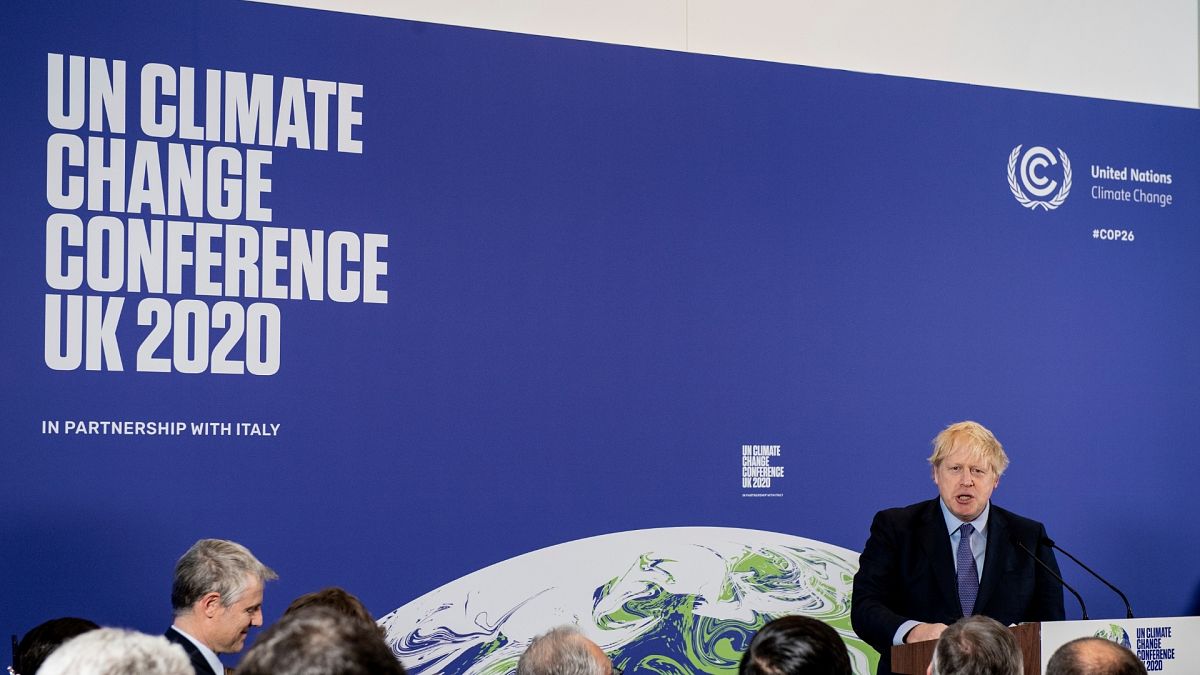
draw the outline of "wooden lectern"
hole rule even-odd
[[[933,655],[936,640],[893,646],[891,655],[893,672],[911,675],[924,675]],[[1041,675],[1041,623],[1027,623],[1012,627],[1011,630],[1023,655],[1024,669],[1025,675]]]

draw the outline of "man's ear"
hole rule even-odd
[[[202,615],[208,618],[213,618],[218,612],[222,608],[221,597],[219,593],[212,591],[204,595],[197,601],[197,605]]]

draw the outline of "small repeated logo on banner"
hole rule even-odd
[[[784,467],[779,464],[782,452],[780,445],[765,445],[743,444],[741,448],[742,460],[742,497],[783,497],[777,482],[784,478]]]
[[[1151,672],[1164,670],[1164,665],[1176,660],[1176,649],[1173,645],[1174,631],[1172,626],[1148,626],[1136,628],[1136,643],[1134,647],[1135,653],[1145,666],[1147,670]],[[1129,646],[1127,636],[1124,646]]]
[[[1011,152],[1008,163],[1008,181],[1011,192],[1021,205],[1032,210],[1039,208],[1049,211],[1058,208],[1068,198],[1072,185],[1072,177],[1070,161],[1066,153],[1061,148],[1057,148],[1057,155],[1046,147],[1034,146],[1022,153],[1022,145],[1018,145]],[[1053,198],[1044,199],[1053,193]]]

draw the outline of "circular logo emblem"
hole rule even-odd
[[[1034,146],[1022,152],[1022,145],[1018,145],[1011,152],[1008,163],[1008,181],[1011,192],[1021,205],[1032,210],[1041,208],[1048,211],[1057,208],[1065,201],[1070,192],[1072,181],[1071,165],[1067,155],[1061,148],[1057,148],[1057,154],[1042,146]],[[1061,164],[1061,181],[1052,176],[1058,172],[1053,168]],[[1052,194],[1052,198],[1044,199]]]
[[[1109,624],[1107,628],[1100,629],[1094,633],[1094,636],[1112,641],[1126,648],[1131,648],[1131,641],[1128,632],[1121,626],[1117,624]]]

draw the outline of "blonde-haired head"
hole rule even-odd
[[[1002,446],[990,430],[976,422],[967,420],[949,425],[933,439],[933,454],[927,459],[934,468],[938,467],[946,456],[959,448],[968,450],[972,456],[986,461],[999,478],[1009,465],[1009,460]]]

